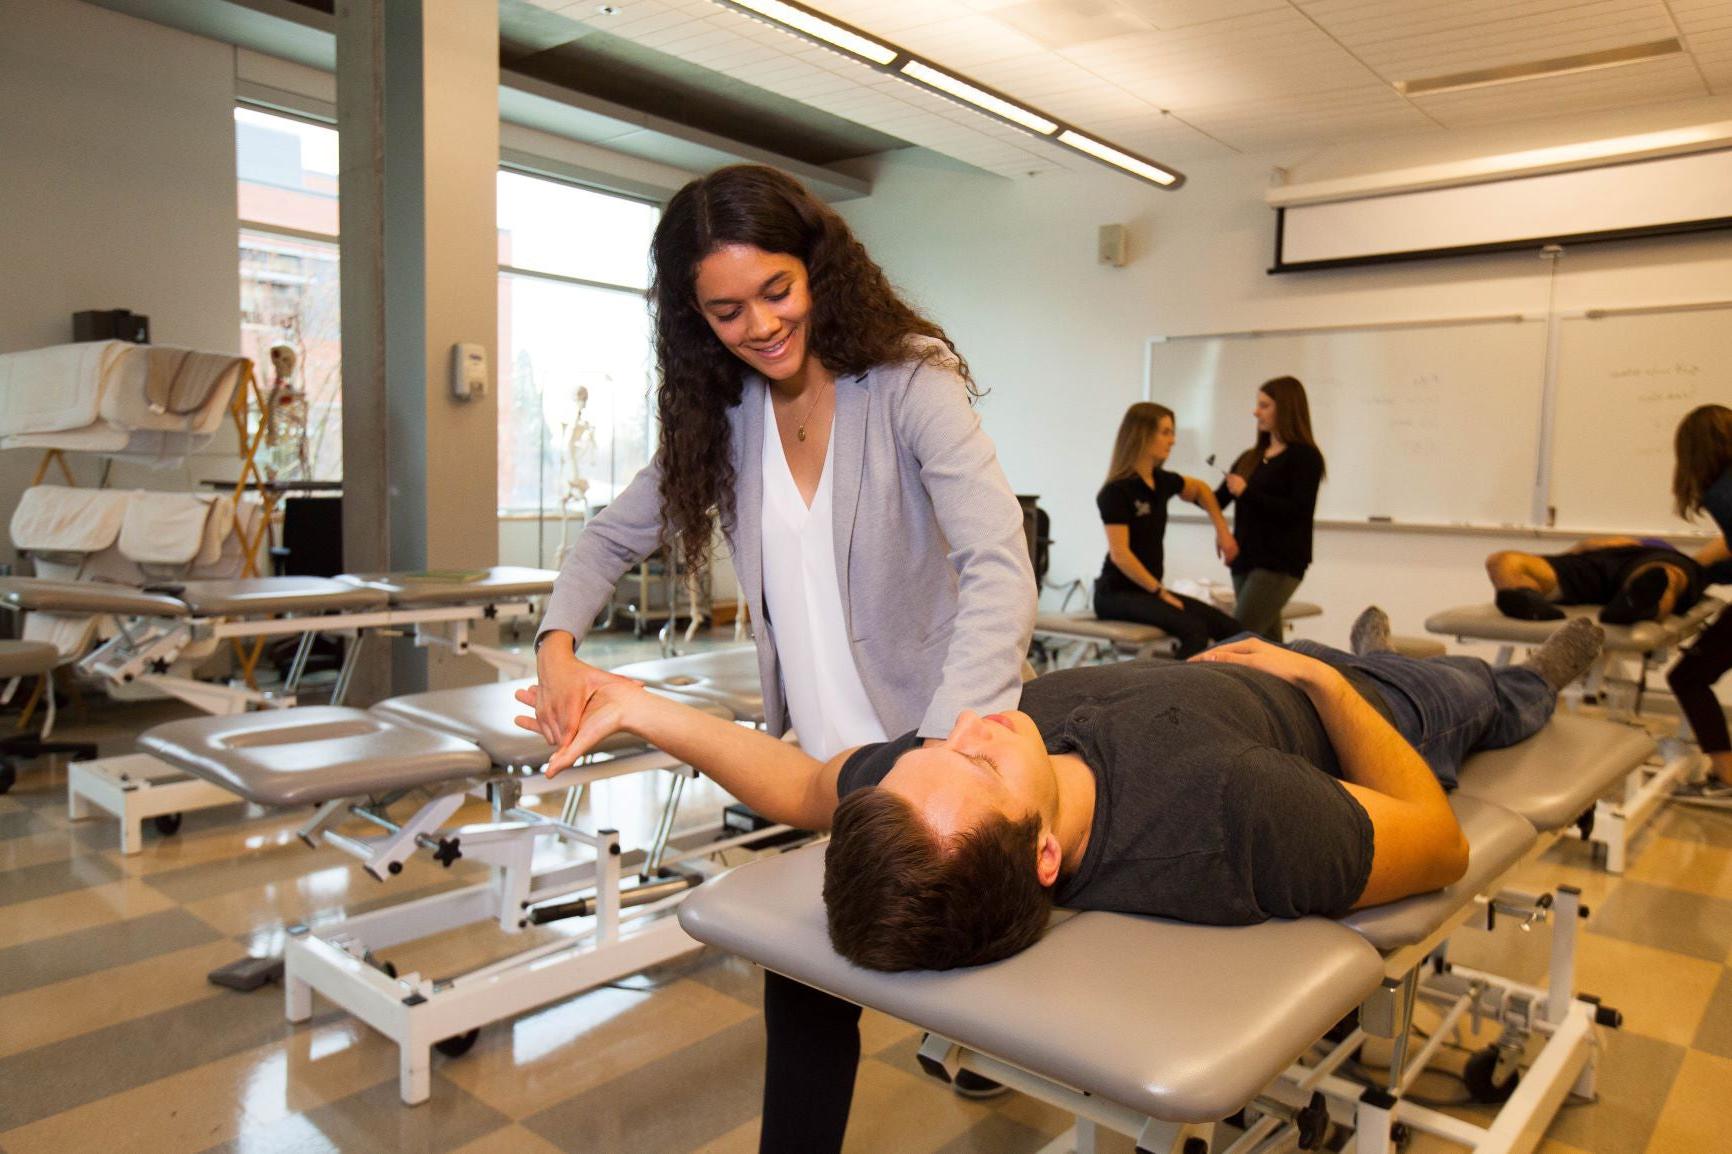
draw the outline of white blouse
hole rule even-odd
[[[773,627],[790,721],[803,750],[823,760],[853,746],[886,740],[884,729],[864,689],[852,655],[836,567],[832,509],[833,438],[827,451],[822,476],[810,508],[804,503],[783,450],[769,390],[765,390],[762,525],[763,589],[766,614]]]

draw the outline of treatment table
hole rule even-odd
[[[925,1071],[946,1081],[965,1068],[1075,1114],[1077,1126],[1047,1149],[1093,1152],[1097,1126],[1132,1135],[1139,1151],[1184,1154],[1320,1147],[1331,1126],[1352,1128],[1356,1154],[1389,1154],[1411,1130],[1427,1131],[1481,1154],[1532,1151],[1566,1095],[1593,1096],[1601,1027],[1619,1024],[1618,1014],[1574,989],[1575,934],[1586,911],[1572,887],[1534,896],[1504,889],[1503,880],[1546,848],[1597,795],[1646,759],[1653,747],[1646,735],[1615,723],[1561,714],[1529,742],[1470,759],[1452,803],[1471,845],[1467,874],[1453,886],[1333,920],[1313,917],[1241,927],[1212,927],[1112,913],[1055,911],[1046,935],[1024,952],[992,965],[942,972],[884,973],[854,967],[830,949],[821,898],[822,846],[748,864],[702,886],[680,907],[680,921],[692,936],[831,994],[902,1018],[929,1031],[918,1055]],[[1466,1080],[1477,1100],[1504,1103],[1489,1126],[1479,1126],[1413,1102],[1406,1093],[1436,1050],[1466,1016],[1500,1023],[1499,1041],[1470,1058]],[[1543,987],[1514,982],[1450,962],[1447,942],[1460,927],[1535,926],[1551,922],[1549,978]],[[1368,1085],[1348,1078],[1341,1068],[1374,1036],[1396,1039],[1389,1076]],[[1442,1009],[1443,1021],[1410,1056],[1414,1006],[1421,999]]]
[[[1091,660],[1131,659],[1173,655],[1176,640],[1159,627],[1140,623],[1096,618],[1092,611],[1061,612],[1040,612],[1032,636],[1054,648],[1069,646],[1077,651],[1067,666],[1060,666],[1055,653],[1049,653],[1047,669],[1079,665]],[[1319,605],[1302,601],[1290,601],[1282,608],[1283,627],[1290,632],[1292,621],[1321,615],[1323,611]],[[1229,604],[1222,608],[1231,613]]]
[[[1601,655],[1582,680],[1579,691],[1568,694],[1565,700],[1593,702],[1607,699],[1613,715],[1638,725],[1647,724],[1642,713],[1649,671],[1664,668],[1677,648],[1703,631],[1725,603],[1706,596],[1687,613],[1627,626],[1602,626],[1606,635]],[[1680,719],[1678,731],[1664,738],[1652,763],[1636,767],[1622,782],[1617,796],[1599,799],[1580,827],[1581,836],[1604,847],[1607,872],[1622,873],[1627,868],[1630,838],[1653,817],[1673,790],[1699,770],[1699,761],[1691,752],[1687,727]],[[1598,606],[1558,606],[1567,616],[1561,621],[1526,621],[1505,616],[1491,603],[1455,607],[1432,615],[1424,622],[1428,632],[1466,642],[1497,643],[1496,663],[1503,666],[1512,660],[1517,647],[1538,647],[1569,618],[1597,616]],[[1634,659],[1639,670],[1635,679],[1615,677],[1616,662]]]

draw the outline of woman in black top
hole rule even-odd
[[[1203,482],[1162,469],[1175,442],[1175,414],[1164,406],[1145,402],[1131,405],[1120,424],[1107,481],[1096,497],[1110,548],[1095,586],[1094,607],[1097,617],[1154,625],[1176,638],[1177,656],[1184,659],[1205,649],[1211,640],[1222,640],[1241,631],[1237,621],[1213,606],[1164,588],[1164,532],[1167,521],[1167,502],[1177,495],[1203,508],[1215,524],[1218,554],[1231,563],[1238,549],[1213,494]]]
[[[1312,559],[1313,524],[1318,488],[1326,473],[1324,458],[1314,442],[1305,388],[1297,379],[1286,375],[1260,385],[1254,412],[1258,430],[1257,443],[1239,457],[1215,495],[1222,508],[1238,501],[1234,530],[1239,544],[1238,556],[1230,562],[1236,596],[1235,615],[1242,627],[1278,643],[1282,635],[1281,612],[1298,587]]]
[[[1675,434],[1676,459],[1673,486],[1676,510],[1683,518],[1706,512],[1719,534],[1695,555],[1695,560],[1706,568],[1709,583],[1732,581],[1732,407],[1708,403],[1693,410],[1682,420]],[[1710,766],[1711,778],[1707,785],[1712,796],[1725,796],[1732,791],[1732,740],[1724,710],[1713,691],[1714,683],[1732,669],[1732,609],[1725,609],[1705,628],[1666,676]]]

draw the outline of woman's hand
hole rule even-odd
[[[555,751],[546,771],[550,776],[572,765],[581,753],[571,748],[581,728],[594,729],[585,725],[603,690],[613,687],[640,687],[638,682],[597,668],[577,659],[565,637],[556,635],[544,642],[537,654],[537,684],[517,693],[518,700],[534,711],[534,717],[520,716],[516,720],[517,725],[540,734]],[[591,744],[607,733],[585,732]]]
[[[1174,608],[1183,611],[1185,607],[1182,601],[1175,595],[1164,587],[1156,591],[1159,598]]]
[[[1236,498],[1243,495],[1247,486],[1246,478],[1236,473],[1229,473],[1225,478],[1224,483],[1229,493]]]
[[[1217,531],[1216,542],[1216,551],[1221,560],[1230,566],[1235,560],[1239,552],[1239,547],[1233,535],[1229,531]]]

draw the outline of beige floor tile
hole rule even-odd
[[[1732,851],[1703,843],[1655,836],[1626,875],[1631,879],[1717,897],[1732,896]]]
[[[289,1116],[357,1092],[396,1073],[395,1049],[360,1023],[344,1020],[329,1025],[295,1032],[284,1040],[114,1095],[0,1134],[0,1145],[10,1154],[64,1154],[68,1151],[101,1150],[108,1154],[191,1154],[232,1139],[250,1128],[266,1127]]]
[[[1732,1092],[1732,1061],[1692,1049],[1687,1053],[1646,1149],[1646,1154],[1699,1154],[1727,1148],[1727,1101]]]
[[[1708,961],[1600,935],[1583,934],[1577,955],[1578,989],[1599,995],[1604,1003],[1623,1012],[1623,1030],[1687,1046],[1693,1038],[1720,977],[1722,967]]]
[[[604,987],[500,1026],[485,1028],[476,1047],[462,1060],[441,1066],[442,1075],[483,1102],[518,1120],[679,1050],[753,1016],[754,1009],[694,981],[681,980],[650,993]]]
[[[135,879],[124,879],[117,882],[63,893],[6,907],[0,919],[0,949],[163,911],[174,906],[174,902]]]
[[[0,871],[15,870],[67,859],[75,853],[76,849],[64,829],[50,829],[0,841]]]
[[[759,1142],[760,1120],[755,1117],[749,1121],[738,1126],[717,1138],[703,1144],[693,1150],[689,1154],[756,1154]]]
[[[1586,1154],[1576,1147],[1566,1145],[1554,1140],[1547,1139],[1543,1141],[1536,1151],[1536,1154]]]
[[[184,950],[180,950],[0,998],[0,1021],[6,1024],[0,1035],[0,1058],[223,993],[204,978],[209,970],[236,959],[237,949],[232,942],[219,941]]]
[[[866,1009],[862,1015],[860,1026],[861,1034],[861,1052],[863,1056],[874,1055],[920,1032],[919,1028],[872,1009]]]
[[[301,922],[330,920],[356,908],[371,908],[401,900],[412,893],[417,896],[483,879],[486,868],[461,862],[448,871],[419,855],[399,874],[383,884],[367,874],[357,861],[344,857],[315,856],[308,852],[305,872],[286,869],[283,878],[185,902],[183,907],[220,932],[234,936]]]
[[[877,1154],[886,1150],[905,1154],[926,1154],[943,1146],[991,1113],[989,1106],[959,1097],[947,1087],[921,1075],[911,1074],[872,1059],[861,1063],[843,1154]]]
[[[530,1131],[518,1125],[513,1125],[495,1131],[481,1138],[461,1146],[449,1154],[564,1154],[557,1147]]]

